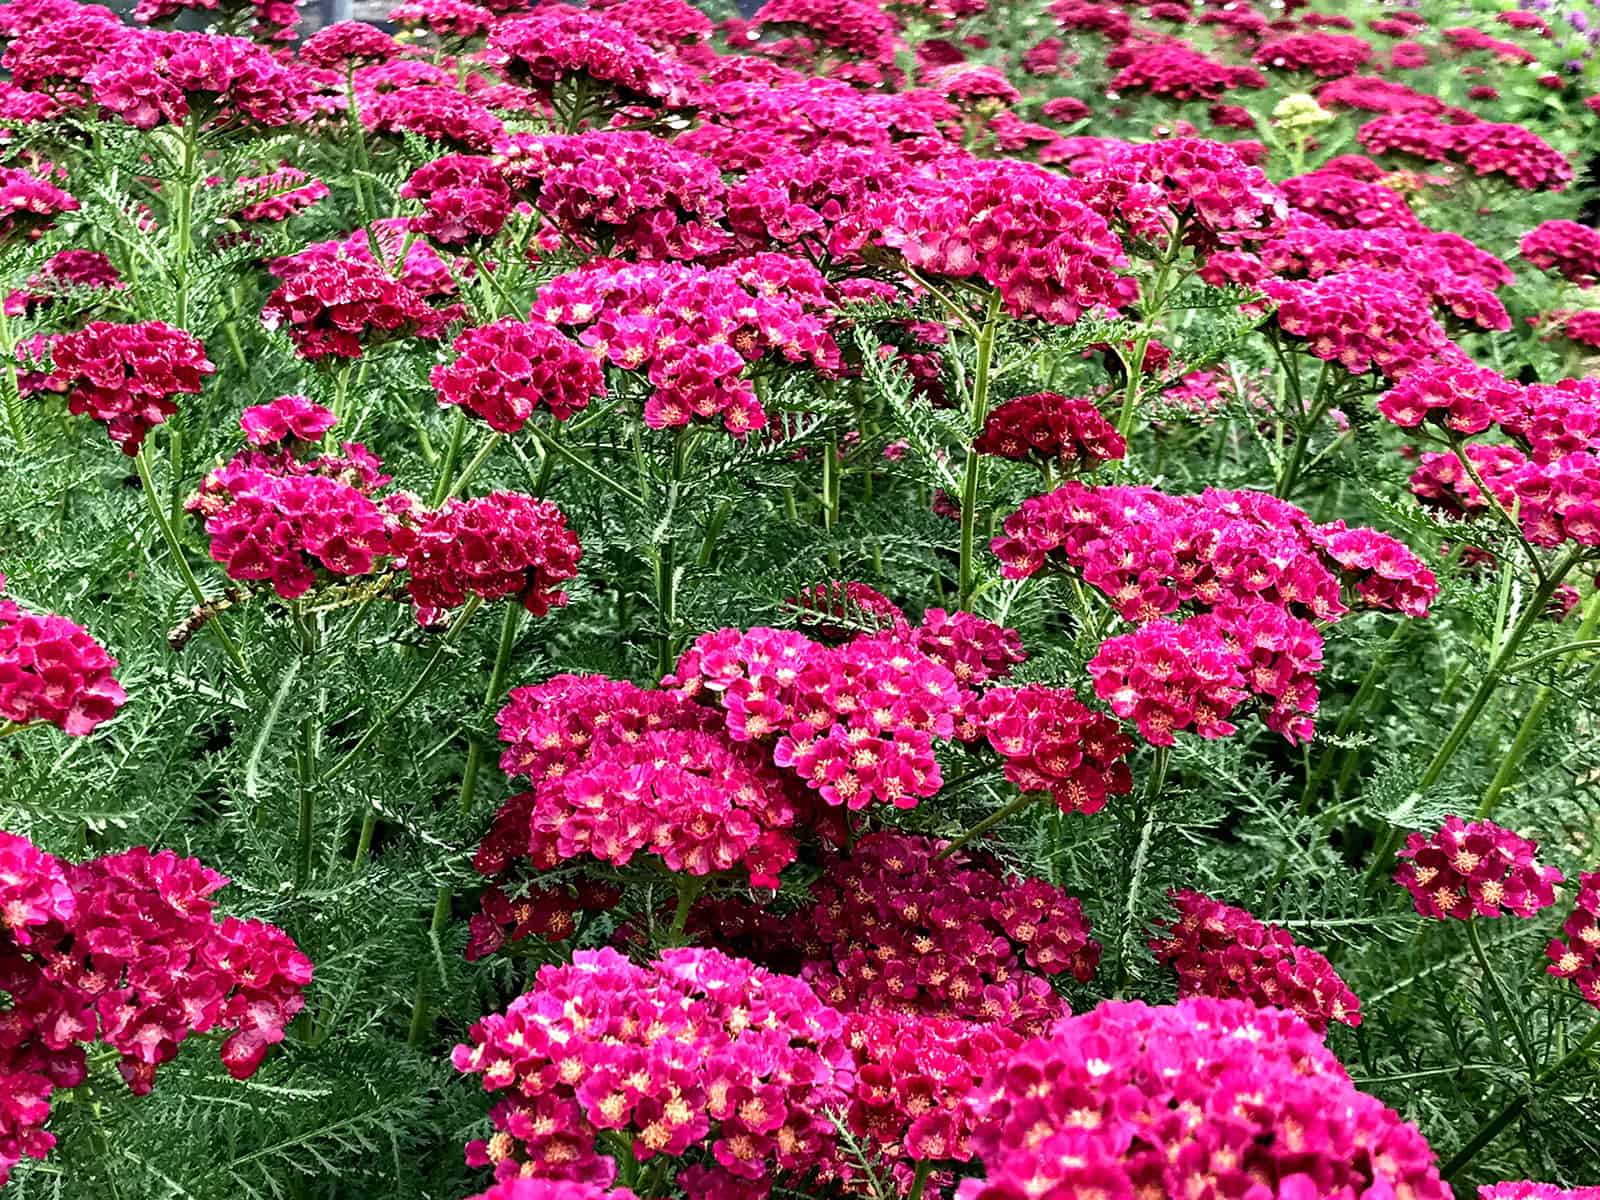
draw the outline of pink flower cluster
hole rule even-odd
[[[1355,74],[1372,59],[1373,46],[1364,39],[1355,36],[1313,32],[1276,38],[1261,45],[1252,57],[1256,65],[1275,70],[1308,74],[1329,79]]]
[[[557,85],[581,79],[619,103],[682,107],[694,99],[699,89],[693,72],[674,60],[658,53],[635,33],[603,15],[563,5],[553,5],[496,24],[489,34],[487,57],[513,80],[547,93]]]
[[[457,1070],[481,1077],[487,1091],[505,1094],[490,1113],[496,1133],[467,1146],[469,1164],[492,1167],[501,1182],[521,1174],[609,1187],[617,1175],[617,1161],[601,1149],[620,1143],[641,1163],[661,1157],[689,1196],[766,1196],[775,1176],[799,1177],[829,1160],[837,1137],[826,1113],[846,1107],[854,1081],[854,1065],[838,1014],[821,1003],[805,984],[709,949],[668,950],[647,966],[637,966],[610,949],[575,952],[571,964],[541,967],[532,988],[505,1011],[480,1020],[453,1055]]]
[[[514,598],[534,616],[544,616],[552,606],[564,606],[567,598],[559,584],[576,577],[582,550],[577,536],[567,528],[564,515],[554,503],[518,493],[498,491],[482,497],[448,501],[438,510],[422,514],[406,539],[403,565],[408,574],[407,585],[423,624],[436,623],[445,611],[463,604],[469,593],[488,600]]]
[[[973,448],[978,452],[1016,460],[1032,460],[1065,471],[1092,470],[1104,462],[1122,459],[1126,453],[1125,441],[1090,398],[1068,397],[1050,391],[1018,397],[1000,404],[991,411]]]
[[[1394,879],[1411,893],[1417,913],[1430,919],[1496,917],[1508,912],[1527,918],[1555,902],[1554,887],[1565,878],[1559,869],[1535,862],[1536,844],[1488,820],[1467,822],[1453,815],[1433,834],[1410,833],[1398,857],[1404,860]]]
[[[880,1009],[848,1013],[843,1034],[855,1055],[856,1081],[844,1119],[846,1127],[884,1162],[890,1163],[901,1195],[909,1194],[914,1178],[913,1163],[965,1163],[972,1158],[971,1139],[977,1120],[971,1102],[992,1069],[1007,1059],[1024,1040],[1021,1035],[1000,1023],[982,1024]]]
[[[126,699],[125,691],[112,675],[118,662],[84,629],[61,615],[31,613],[12,601],[0,595],[0,720],[19,726],[44,721],[73,736],[85,736],[114,715]]]
[[[434,159],[417,169],[400,189],[401,197],[420,201],[424,214],[412,220],[412,228],[442,247],[461,247],[495,238],[510,217],[513,206],[511,191],[494,160],[487,157],[455,154]]]
[[[221,1048],[223,1064],[236,1079],[251,1076],[303,1004],[302,989],[311,981],[312,965],[282,930],[260,921],[216,920],[211,895],[228,882],[196,861],[142,847],[75,865],[59,861],[16,835],[0,831],[0,987],[10,998],[0,1017],[0,1078],[9,1085],[0,1094],[0,1185],[22,1155],[43,1159],[55,1141],[44,1128],[53,1089],[81,1084],[88,1072],[83,1044],[102,1042],[120,1055],[119,1071],[135,1095],[149,1092],[159,1066],[171,1060],[189,1034],[228,1031]]]
[[[972,1141],[986,1177],[962,1182],[958,1200],[1022,1200],[1038,1196],[1254,1194],[1352,1200],[1377,1194],[1444,1200],[1450,1195],[1423,1135],[1375,1098],[1357,1090],[1316,1032],[1292,1014],[1235,1000],[1191,998],[1167,1008],[1114,1000],[1063,1022],[995,1067],[975,1102],[977,1119]]]
[[[122,290],[127,286],[107,257],[99,252],[86,250],[64,250],[56,253],[35,273],[28,277],[24,286],[9,293],[4,300],[6,316],[19,316],[35,313],[52,305],[57,299],[75,292]]]
[[[265,404],[246,408],[241,415],[240,425],[249,444],[260,447],[272,447],[284,442],[296,441],[308,444],[319,442],[337,422],[333,412],[302,395],[284,395]]]
[[[828,255],[847,262],[856,260],[875,230],[870,210],[897,189],[896,159],[883,151],[829,141],[810,152],[778,152],[731,187],[727,201],[729,226],[754,245],[801,246],[812,256]]]
[[[1571,220],[1550,220],[1542,223],[1522,237],[1519,248],[1521,257],[1540,270],[1553,271],[1569,282],[1582,287],[1590,287],[1600,284],[1600,230]]]
[[[1572,911],[1562,926],[1563,939],[1553,939],[1546,950],[1552,964],[1547,968],[1550,975],[1573,980],[1585,1000],[1600,1011],[1600,871],[1583,873],[1579,878],[1579,892]]]
[[[251,440],[278,432],[279,421],[294,438],[278,451],[243,450],[227,463],[211,471],[184,507],[201,518],[210,537],[210,553],[232,580],[269,582],[280,597],[290,600],[305,594],[323,576],[348,577],[372,574],[384,558],[403,552],[411,537],[399,519],[409,505],[380,505],[373,493],[389,479],[380,473],[380,462],[358,443],[344,443],[339,454],[306,455],[313,447],[296,432],[332,428],[332,414],[318,406],[299,404],[300,397],[287,397],[248,412],[240,421]]]
[[[729,736],[735,741],[769,744],[775,764],[795,773],[829,805],[857,810],[879,802],[906,809],[937,793],[943,779],[933,752],[934,741],[952,739],[962,696],[953,671],[896,631],[863,636],[837,647],[823,645],[795,632],[758,628],[746,631],[726,629],[701,636],[683,655],[664,685],[721,709]]]
[[[30,237],[49,227],[60,213],[76,210],[79,206],[76,199],[53,184],[29,171],[11,167],[2,167],[0,171],[0,243],[8,242],[18,234]]]
[[[55,336],[50,343],[52,390],[67,392],[70,411],[104,423],[112,440],[127,455],[136,455],[148,431],[177,411],[175,396],[200,393],[203,376],[214,373],[215,366],[206,358],[204,344],[187,332],[157,321],[126,325],[97,321],[78,331]]]
[[[1320,1034],[1335,1022],[1353,1026],[1360,1024],[1360,1002],[1323,955],[1296,942],[1285,929],[1262,923],[1247,911],[1186,888],[1168,894],[1177,918],[1158,927],[1162,934],[1149,944],[1158,961],[1176,969],[1181,995],[1244,999],[1259,1006],[1274,1006],[1292,1011]]]
[[[1192,728],[1203,737],[1223,737],[1235,730],[1227,718],[1250,692],[1267,701],[1266,723],[1293,740],[1310,737],[1317,698],[1314,676],[1321,666],[1322,637],[1312,620],[1333,622],[1347,612],[1342,585],[1368,606],[1423,616],[1438,587],[1433,574],[1400,542],[1373,530],[1348,530],[1341,521],[1318,527],[1298,508],[1260,493],[1210,490],[1197,496],[1171,496],[1146,488],[1094,488],[1075,482],[1023,503],[991,546],[1008,578],[1033,576],[1057,555],[1111,600],[1123,617],[1140,625],[1134,632],[1107,640],[1089,666],[1098,695],[1156,745],[1171,745],[1173,730]],[[1163,618],[1187,606],[1199,612],[1181,623]]]
[[[1257,166],[1247,164],[1235,149],[1220,143],[1196,138],[1175,138],[1125,147],[1116,150],[1085,177],[1091,203],[1109,222],[1118,223],[1160,250],[1173,232],[1181,228],[1186,242],[1204,249],[1233,245],[1267,236],[1281,224],[1287,211],[1284,197]]]
[[[840,352],[829,331],[833,312],[822,276],[805,260],[777,254],[760,254],[713,268],[666,262],[625,263],[600,259],[545,284],[533,307],[533,318],[578,331],[578,340],[611,365],[641,373],[653,388],[643,410],[646,423],[655,429],[689,425],[693,420],[719,419],[737,438],[764,427],[768,419],[745,369],[768,358],[810,365],[827,374],[840,369]]]
[[[1070,689],[1033,685],[1018,688],[996,687],[986,691],[968,715],[978,734],[1002,759],[1005,777],[1022,791],[1047,793],[1062,811],[1091,814],[1100,810],[1110,796],[1129,792],[1133,783],[1125,759],[1133,746],[1112,719],[1083,705]]]
[[[468,1200],[638,1200],[632,1191],[624,1188],[609,1189],[590,1183],[571,1180],[557,1180],[516,1176],[497,1183],[484,1192]]]
[[[1600,1186],[1564,1189],[1555,1185],[1530,1181],[1517,1181],[1482,1185],[1478,1190],[1478,1200],[1600,1200]],[[1502,15],[1510,16],[1531,15],[1513,12]]]
[[[500,158],[506,178],[569,237],[607,253],[640,257],[692,260],[711,256],[727,248],[732,239],[722,224],[726,189],[715,162],[646,133],[597,132],[573,136],[519,137],[502,149]]]
[[[457,405],[501,433],[516,433],[541,406],[556,420],[566,420],[606,392],[602,370],[594,355],[562,335],[553,325],[537,320],[526,323],[507,317],[493,324],[465,329],[452,344],[457,357],[452,362],[433,367],[429,378],[442,405]]]
[[[362,21],[344,20],[320,28],[300,44],[298,55],[301,61],[315,67],[342,71],[361,64],[384,62],[401,54],[404,50],[393,38],[375,26]]]
[[[1503,176],[1518,188],[1531,191],[1564,189],[1574,176],[1569,160],[1536,134],[1522,126],[1473,120],[1465,124],[1451,124],[1433,114],[1414,112],[1378,118],[1362,126],[1356,137],[1370,153],[1398,153],[1426,161],[1461,163],[1479,177]]]
[[[880,229],[876,239],[918,271],[954,278],[977,277],[998,291],[1013,317],[1034,317],[1056,324],[1073,324],[1085,310],[1120,307],[1134,299],[1133,281],[1117,271],[1126,264],[1121,245],[1093,204],[1093,193],[1087,186],[1019,161],[951,158],[938,161],[905,180],[898,194],[873,208],[871,216]]]
[[[222,116],[228,121],[268,127],[286,126],[301,116],[306,90],[299,77],[263,48],[246,39],[193,32],[141,32],[123,35],[82,76],[95,104],[139,129],[151,129],[162,123],[182,124],[193,112],[204,118]]]
[[[1447,348],[1448,338],[1432,314],[1429,298],[1407,274],[1357,267],[1308,281],[1266,280],[1259,286],[1276,307],[1273,317],[1281,331],[1301,340],[1316,358],[1339,364],[1354,375],[1374,371],[1397,379]]]

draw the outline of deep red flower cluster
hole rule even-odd
[[[489,157],[455,154],[437,158],[418,168],[400,189],[401,197],[419,201],[425,212],[412,220],[412,228],[442,247],[462,247],[494,238],[509,219],[513,206],[511,191],[495,161]]]
[[[392,37],[375,26],[362,21],[344,20],[322,27],[301,43],[297,54],[301,61],[315,67],[342,71],[358,65],[385,62],[402,54],[403,48]]]
[[[1123,51],[1114,51],[1107,56],[1107,65],[1119,71],[1110,81],[1110,91],[1117,94],[1142,91],[1176,100],[1215,100],[1234,88],[1266,88],[1266,78],[1250,67],[1232,66],[1216,61],[1181,43],[1157,43]]]
[[[1550,975],[1573,980],[1586,1001],[1600,1011],[1600,871],[1582,873],[1579,878],[1579,891],[1572,911],[1561,928],[1565,939],[1552,939],[1547,950],[1551,963],[1547,970]]]
[[[16,835],[0,831],[0,987],[10,999],[0,1018],[0,1078],[9,1085],[0,1094],[0,1185],[22,1155],[43,1159],[56,1139],[44,1130],[52,1090],[82,1083],[88,1070],[83,1045],[99,1041],[119,1053],[119,1071],[135,1095],[149,1092],[159,1066],[171,1060],[189,1034],[228,1031],[221,1047],[222,1062],[235,1079],[251,1076],[303,1004],[302,989],[311,981],[312,965],[283,931],[262,921],[216,920],[211,896],[228,882],[196,861],[142,847],[74,865],[57,860]]]
[[[1565,878],[1559,869],[1536,863],[1537,844],[1488,820],[1468,822],[1451,815],[1434,834],[1411,833],[1397,856],[1404,860],[1394,879],[1411,893],[1418,914],[1431,919],[1497,917],[1507,912],[1527,918],[1555,902],[1554,887]]]
[[[315,246],[289,259],[278,260],[274,267],[282,282],[262,307],[262,323],[269,329],[283,329],[302,356],[314,361],[326,358],[358,358],[367,349],[389,338],[411,335],[437,336],[447,323],[447,314],[429,307],[413,289],[367,257],[319,253]]]
[[[1024,1037],[1003,1024],[969,1022],[882,1009],[850,1012],[844,1021],[844,1037],[855,1055],[856,1081],[844,1119],[846,1127],[882,1162],[889,1163],[901,1195],[909,1194],[915,1175],[914,1163],[965,1163],[972,1158],[971,1137],[977,1120],[970,1099],[978,1093],[989,1073],[1020,1046]],[[853,1177],[846,1163],[841,1173],[848,1180]]]
[[[483,102],[450,86],[422,83],[360,99],[360,114],[364,127],[371,133],[397,135],[407,133],[457,149],[478,153],[489,152],[505,134],[504,124]]]
[[[202,343],[187,331],[156,321],[128,325],[97,321],[78,331],[55,336],[50,344],[52,390],[67,392],[70,411],[104,423],[111,440],[129,456],[136,455],[148,431],[178,411],[175,396],[200,393],[203,377],[215,372]]]
[[[1160,935],[1149,944],[1158,961],[1175,969],[1179,978],[1180,995],[1243,999],[1260,1006],[1274,1006],[1292,1011],[1319,1033],[1335,1022],[1353,1026],[1360,1023],[1360,1002],[1322,954],[1296,942],[1287,930],[1261,922],[1248,912],[1187,888],[1168,893],[1177,918],[1157,925]]]
[[[1162,1008],[1114,1000],[1064,1022],[996,1067],[978,1097],[973,1146],[987,1176],[962,1183],[959,1200],[1026,1200],[1031,1197],[1096,1193],[1109,1196],[1202,1194],[1312,1196],[1350,1200],[1379,1193],[1443,1200],[1450,1196],[1422,1134],[1375,1098],[1357,1090],[1318,1035],[1295,1015],[1234,1000],[1193,998]]]
[[[745,369],[768,358],[794,363],[806,362],[827,374],[839,369],[839,350],[829,331],[833,312],[822,276],[805,260],[777,254],[759,254],[714,268],[667,262],[624,263],[600,259],[545,284],[533,308],[533,318],[578,331],[578,340],[615,367],[642,373],[653,389],[643,409],[646,423],[655,429],[689,425],[691,421],[719,419],[737,438],[764,427],[768,419]]]
[[[1122,459],[1126,453],[1125,441],[1092,400],[1080,397],[1068,397],[1050,391],[1017,397],[998,405],[990,412],[973,448],[978,452],[1016,460],[1033,460],[1045,466],[1070,472],[1091,470],[1105,462]]]
[[[563,336],[553,325],[538,320],[527,322],[506,318],[486,326],[468,328],[454,341],[455,360],[434,367],[429,376],[440,404],[459,406],[501,433],[516,433],[541,406],[556,420],[566,420],[606,392],[602,369],[592,353]]]
[[[901,609],[876,589],[856,581],[829,581],[815,585],[785,601],[807,613],[816,614],[815,633],[826,641],[847,641],[863,629],[874,631],[893,628],[905,620]],[[941,638],[941,644],[951,654],[962,654],[972,646],[966,637]],[[986,670],[989,656],[980,652],[975,666],[979,670]],[[1013,647],[1018,657],[1008,661],[1020,661],[1024,656],[1019,643]],[[964,618],[975,620],[970,614],[956,613],[952,619],[958,621]],[[1013,648],[1008,643],[1001,652],[1008,654]]]
[[[1421,224],[1405,199],[1398,191],[1380,182],[1362,179],[1343,172],[1325,169],[1287,178],[1279,185],[1288,202],[1297,210],[1317,217],[1336,229],[1373,229],[1408,230],[1421,228]]]
[[[563,606],[568,598],[559,585],[576,576],[582,551],[577,535],[567,528],[564,514],[553,502],[518,493],[498,491],[481,497],[448,501],[438,510],[421,514],[403,541],[407,586],[422,624],[436,624],[448,610],[463,604],[469,594],[488,600],[513,598],[535,616],[544,616],[552,606]]]
[[[1553,271],[1569,282],[1582,287],[1590,287],[1600,284],[1600,231],[1590,226],[1567,220],[1551,220],[1542,223],[1523,236],[1519,246],[1521,257],[1541,270]]]
[[[467,1145],[469,1164],[494,1167],[497,1180],[533,1173],[544,1179],[608,1186],[617,1178],[617,1161],[606,1151],[620,1142],[641,1163],[661,1157],[689,1196],[766,1195],[776,1175],[800,1176],[830,1160],[837,1135],[827,1113],[847,1106],[854,1080],[854,1063],[843,1037],[843,1020],[800,981],[707,949],[668,950],[647,966],[637,966],[610,949],[576,952],[570,965],[541,967],[532,988],[503,1012],[478,1021],[453,1057],[458,1071],[481,1076],[486,1090],[506,1093],[490,1112],[495,1134]]]
[[[1092,205],[1092,191],[1084,184],[1062,178],[1033,165],[1011,160],[982,160],[951,157],[932,164],[904,181],[899,194],[872,209],[878,241],[918,271],[955,278],[977,277],[998,291],[1013,317],[1034,317],[1057,324],[1073,324],[1086,310],[1120,307],[1134,298],[1133,281],[1117,272],[1125,262],[1121,244]]]

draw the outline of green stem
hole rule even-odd
[[[381,266],[385,265],[383,253],[374,229],[375,213],[366,190],[363,175],[371,172],[370,160],[354,84],[354,64],[346,68],[347,121],[350,131],[350,140],[355,150],[356,169],[350,173],[371,254],[375,262]]]
[[[917,1161],[912,1184],[906,1200],[922,1200],[929,1179],[934,1169],[934,1163],[930,1160]]]
[[[1157,802],[1166,779],[1170,757],[1170,747],[1155,747],[1150,773],[1135,812],[1140,825],[1140,834],[1130,868],[1124,907],[1119,958],[1121,978],[1117,994],[1125,992],[1131,973],[1131,963],[1136,942],[1140,894],[1154,841],[1158,809]]]
[[[468,598],[460,613],[442,637],[433,655],[423,670],[402,695],[400,699],[381,715],[361,736],[353,747],[337,760],[321,778],[324,784],[342,774],[381,731],[389,726],[399,714],[423,689],[433,678],[450,648],[458,639],[473,615],[482,604],[482,598],[474,594]]]
[[[1534,1072],[1536,1059],[1517,1011],[1512,1005],[1501,981],[1493,969],[1485,951],[1478,928],[1478,920],[1469,916],[1465,922],[1469,943],[1504,1018],[1509,1023],[1530,1074]]]
[[[1488,817],[1495,809],[1504,790],[1510,783],[1533,741],[1544,716],[1555,696],[1555,689],[1548,685],[1540,685],[1507,753],[1502,760],[1477,809],[1476,816],[1480,820]],[[1591,636],[1600,625],[1600,593],[1595,593],[1588,602],[1574,642],[1541,655],[1536,655],[1515,664],[1513,670],[1519,671],[1545,658],[1600,646],[1600,642],[1591,640]]]
[[[428,1024],[429,1011],[426,970],[425,966],[418,973],[407,1037],[407,1044],[413,1047],[420,1046]],[[448,923],[453,896],[452,888],[441,886],[436,891],[435,903],[429,927],[430,941],[436,943],[439,934]]]
[[[489,709],[503,694],[523,612],[522,605],[513,599],[506,602],[499,641],[488,684],[484,695],[483,710]],[[470,744],[460,792],[458,808],[462,815],[469,813],[472,807],[476,785],[484,749],[481,739],[474,737]]]
[[[961,501],[960,526],[961,534],[958,580],[958,609],[969,609],[975,585],[975,538],[976,514],[984,457],[976,452],[970,439],[967,447]],[[1001,312],[1001,297],[998,290],[991,293],[976,348],[977,362],[968,423],[971,440],[981,435],[988,411],[993,350]]]
[[[150,472],[148,443],[141,446],[134,460],[136,472],[141,482],[141,491],[168,550],[172,562],[197,605],[206,606],[209,601],[190,568],[164,506],[157,495]],[[215,614],[205,625],[218,640],[238,669],[248,677],[248,668],[240,650],[223,626],[221,614]]]
[[[1533,1089],[1555,1076],[1571,1062],[1585,1053],[1600,1040],[1600,1022],[1596,1022],[1579,1044],[1532,1080],[1532,1088],[1514,1097],[1469,1140],[1440,1170],[1441,1176],[1447,1181],[1453,1180],[1479,1153],[1505,1130],[1529,1104]]]
[[[375,832],[378,816],[378,809],[369,804],[360,829],[357,846],[352,863],[352,873],[359,874],[363,870],[368,859]]]
[[[483,443],[459,474],[448,494],[452,497],[460,496],[471,483],[499,443],[503,435],[496,431],[490,430]],[[542,491],[535,494],[542,496]]]
[[[1333,740],[1337,741],[1348,734],[1376,691],[1380,682],[1387,674],[1390,660],[1411,631],[1410,623],[1402,619],[1395,625],[1388,638],[1375,655],[1370,667],[1334,729]],[[1325,746],[1319,755],[1316,769],[1309,777],[1300,801],[1299,812],[1303,816],[1310,812],[1333,765],[1336,754],[1334,746]]]
[[[669,931],[668,942],[670,946],[682,946],[688,917],[693,905],[705,888],[705,876],[680,875],[676,883],[677,899],[673,920]]]
[[[1163,312],[1173,270],[1182,247],[1182,222],[1174,228],[1160,263],[1157,275],[1149,292],[1141,297],[1140,310],[1141,330],[1134,342],[1133,350],[1125,362],[1127,381],[1117,427],[1125,442],[1129,439],[1136,412],[1147,350],[1153,338],[1151,327]]]
[[[544,453],[554,453],[603,483],[609,488],[638,506],[645,507],[646,502],[643,496],[605,474],[575,454],[553,437],[547,438],[536,431],[531,424],[523,428]]]
[[[662,625],[657,648],[657,673],[665,676],[671,669],[674,657],[674,636],[677,619],[677,596],[678,568],[676,558],[676,540],[671,527],[682,483],[687,471],[689,428],[684,426],[675,430],[670,452],[669,483],[666,504],[658,530],[659,541],[654,552],[654,579],[657,613]]]
[[[298,787],[297,852],[295,866],[295,882],[297,890],[304,889],[310,879],[314,849],[313,837],[315,792],[317,786],[317,745],[320,731],[316,716],[309,715],[302,719],[298,755]]]
[[[941,859],[948,859],[967,844],[1001,823],[1013,815],[1039,802],[1043,794],[1035,792],[1022,792],[1010,802],[981,820],[946,845],[937,857]]]
[[[465,409],[458,406],[443,461],[429,500],[430,507],[437,508],[450,494],[456,465],[465,436],[467,417]]]
[[[0,378],[0,384],[5,390],[5,408],[12,437],[19,451],[26,453],[29,447],[14,346],[8,318],[4,311],[4,306],[0,303],[0,352],[5,358],[4,376]]]
[[[1551,598],[1565,577],[1583,554],[1585,548],[1579,547],[1571,551],[1547,574],[1529,599],[1516,622],[1493,650],[1484,675],[1466,706],[1425,768],[1413,793],[1413,798],[1424,796],[1438,781],[1467,738],[1507,672],[1517,647],[1544,615]],[[1362,889],[1369,893],[1387,868],[1402,835],[1399,827],[1391,827],[1379,843]]]

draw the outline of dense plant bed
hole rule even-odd
[[[301,38],[288,0],[142,0],[129,18],[70,0],[16,0],[0,9],[0,831],[0,1182],[20,1197],[822,1200],[1263,1200],[1590,1197],[1600,1181],[1600,704],[1600,227],[1583,179],[1598,115],[1583,14],[1447,7],[772,0],[747,20],[669,0],[596,0],[594,7],[422,0]]]

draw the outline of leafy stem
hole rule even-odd
[[[973,443],[981,433],[988,413],[994,344],[1001,315],[1001,296],[998,290],[991,293],[976,347],[977,362],[968,425],[970,435],[967,447],[962,489],[960,520],[960,549],[958,583],[958,609],[970,609],[975,583],[975,535],[977,507],[984,457],[975,450]]]

